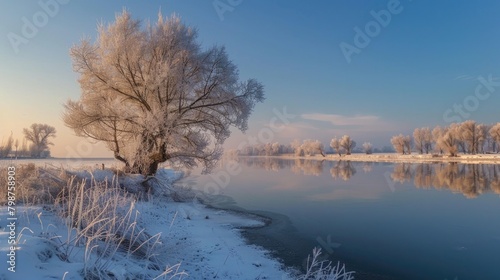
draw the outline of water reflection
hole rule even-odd
[[[484,193],[493,192],[500,195],[500,166],[488,164],[433,163],[395,163],[393,169],[388,179],[398,183],[403,183],[408,182],[413,183],[415,187],[425,189],[443,189],[458,193],[462,193],[466,198],[474,198]],[[330,176],[335,180],[341,179],[347,181],[357,174],[357,169],[361,169],[363,173],[371,173],[374,165],[383,163],[363,162],[337,161],[324,161],[301,159],[287,160],[274,158],[258,157],[240,157],[238,162],[247,166],[261,168],[270,171],[278,171],[282,169],[289,169],[295,174],[311,176],[319,176],[325,173],[329,169]]]
[[[492,191],[497,194],[500,194],[500,180],[499,176],[500,166],[496,165],[470,164],[447,163],[439,164],[408,164],[402,163],[396,165],[391,176],[392,179],[401,183],[413,180],[414,185],[418,188],[423,188],[448,189],[456,193],[460,193],[469,198],[474,198],[484,193]]]
[[[312,175],[317,176],[321,175],[323,172],[323,161],[309,160],[299,159],[295,159],[291,169],[295,174]]]
[[[339,161],[334,163],[334,166],[330,169],[330,173],[333,179],[341,179],[345,181],[349,180],[352,176],[356,174],[357,170],[356,169],[350,161]]]

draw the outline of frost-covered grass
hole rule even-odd
[[[191,191],[174,187],[172,183],[182,175],[178,172],[162,169],[144,185],[144,176],[121,174],[115,170],[65,170],[61,168],[49,168],[28,164],[17,166],[17,194],[22,206],[18,205],[17,263],[15,275],[5,270],[0,272],[0,279],[220,279],[352,279],[352,273],[348,273],[339,265],[332,267],[330,263],[319,261],[320,250],[314,250],[306,275],[284,268],[279,262],[271,258],[264,249],[246,244],[239,232],[240,227],[263,226],[263,222],[245,215],[239,215],[222,210],[208,208],[198,202]],[[0,207],[0,255],[6,256],[8,251],[7,208]],[[0,168],[0,184],[5,185],[5,168]]]
[[[345,266],[338,263],[334,266],[332,266],[332,262],[324,260],[320,260],[321,252],[321,248],[314,248],[312,255],[309,255],[307,261],[307,266],[305,274],[298,277],[298,280],[350,280],[354,279],[354,272],[350,272],[346,271]]]
[[[65,257],[72,259],[72,253],[75,248],[84,247],[84,265],[83,274],[86,279],[121,279],[125,278],[136,279],[149,279],[160,271],[161,263],[156,257],[161,246],[160,238],[161,233],[151,235],[138,221],[139,213],[135,206],[135,197],[120,189],[116,181],[111,183],[93,180],[89,186],[84,180],[76,184],[73,178],[68,185],[63,189],[55,203],[59,216],[65,219],[69,231],[66,240],[61,240],[61,245]],[[135,273],[130,271],[123,273],[112,270],[116,261],[123,258],[140,260],[142,265],[141,270]]]

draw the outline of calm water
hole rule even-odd
[[[321,247],[327,259],[345,262],[348,269],[357,271],[355,279],[500,279],[499,261],[500,257],[500,166],[488,165],[440,164],[408,164],[325,162],[301,160],[286,160],[262,158],[240,158],[238,162],[226,161],[212,175],[190,176],[182,183],[212,194],[205,197],[217,206],[246,210],[274,218],[270,227],[246,232],[249,239],[270,249],[287,264],[302,267],[307,256],[313,247]]]

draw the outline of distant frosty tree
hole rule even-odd
[[[426,155],[427,154],[432,150],[433,142],[432,132],[431,131],[429,127],[425,127],[421,129],[421,133],[423,134],[423,144]]]
[[[432,148],[432,135],[430,130],[427,126],[423,128],[419,128],[415,129],[413,133],[413,137],[415,148],[419,154],[428,153]]]
[[[271,144],[271,154],[273,155],[277,155],[282,153],[282,147],[280,143],[276,142],[275,142]]]
[[[460,130],[459,125],[455,124],[451,124],[448,128],[445,129],[443,134],[442,135],[438,140],[438,141],[437,145],[440,147],[451,156],[457,156],[458,152],[458,144],[460,140]]]
[[[124,163],[128,172],[150,175],[155,173],[160,163],[168,161],[174,164],[190,168],[202,164],[206,173],[211,169],[222,154],[222,145],[230,133],[230,127],[234,126],[242,131],[247,130],[247,121],[256,103],[264,101],[263,86],[255,80],[239,81],[237,67],[229,60],[224,47],[216,46],[202,50],[197,40],[197,31],[185,25],[175,16],[165,19],[160,14],[156,23],[142,29],[139,21],[133,20],[128,11],[116,16],[115,22],[107,26],[99,25],[97,40],[92,43],[88,38],[70,50],[74,69],[80,76],[79,81],[82,91],[79,101],[69,101],[65,104],[64,123],[79,135],[104,142],[118,160]]]
[[[478,151],[476,151],[477,145],[477,125],[475,121],[469,120],[460,124],[456,127],[457,131],[457,137],[466,145],[466,149],[464,145],[464,151],[462,152],[467,152],[473,154],[474,154]]]
[[[339,156],[341,156],[342,148],[340,144],[340,140],[335,137],[331,140],[330,145],[330,146],[334,151],[334,152],[338,153]]]
[[[484,148],[488,138],[489,138],[489,132],[488,134],[489,129],[489,126],[484,124],[479,124],[477,128],[478,130],[478,136],[477,141],[478,145],[477,152],[480,153],[485,153],[485,152]]]
[[[424,150],[424,142],[425,142],[423,133],[421,129],[420,128],[416,128],[413,133],[413,136],[415,148],[419,154],[423,154]]]
[[[485,125],[479,124],[472,120],[468,120],[460,124],[457,128],[457,132],[461,141],[465,144],[466,148],[465,152],[472,154],[476,154],[483,151],[483,147],[487,136],[486,129]]]
[[[497,146],[500,145],[500,123],[496,123],[490,128],[489,133],[492,139],[496,144],[497,142]]]
[[[363,144],[363,151],[367,154],[372,154],[373,152],[373,147],[371,143],[367,142],[366,142],[364,143]]]
[[[324,157],[325,156],[324,151],[324,147],[322,143],[320,141],[316,140],[307,139],[306,141],[305,139],[300,147],[300,149],[304,151],[302,152],[306,155],[310,155],[310,156],[318,154],[320,154]]]
[[[280,152],[280,144],[277,142],[273,143],[268,143],[264,145],[264,152],[266,156],[278,155]]]
[[[406,150],[407,154],[411,154],[412,143],[411,138],[408,134],[407,136],[404,136],[403,140],[404,146]]]
[[[356,146],[356,142],[351,139],[350,136],[346,135],[345,135],[341,138],[340,142],[340,146],[345,150],[346,154],[346,155],[350,155],[352,151],[352,149]]]
[[[411,145],[412,141],[410,136],[405,136],[401,134],[398,135],[391,138],[391,143],[393,146],[397,153],[406,154],[411,154]]]
[[[290,145],[293,150],[294,154],[297,156],[304,156],[305,154],[305,153],[302,142],[300,140],[296,139],[294,139],[291,143]]]
[[[50,125],[33,123],[28,130],[27,128],[23,129],[23,133],[26,139],[32,143],[30,147],[31,156],[37,158],[42,157],[46,157],[49,153],[49,145],[54,145],[49,139],[56,136],[56,129]]]
[[[435,144],[435,150],[441,154],[443,154],[444,148],[439,145],[439,139],[443,136],[445,132],[443,128],[439,126],[436,126],[432,131],[432,140]]]

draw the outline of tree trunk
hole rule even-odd
[[[160,162],[154,160],[149,162],[145,163],[137,161],[129,168],[128,172],[130,173],[141,174],[145,176],[153,176],[156,174]]]
[[[141,174],[145,176],[153,176],[157,171],[160,163],[165,162],[168,158],[165,150],[166,146],[166,143],[162,143],[158,145],[154,138],[147,135],[141,135],[141,144],[136,152],[133,162],[132,166],[130,166],[129,171],[131,173],[136,173]]]

